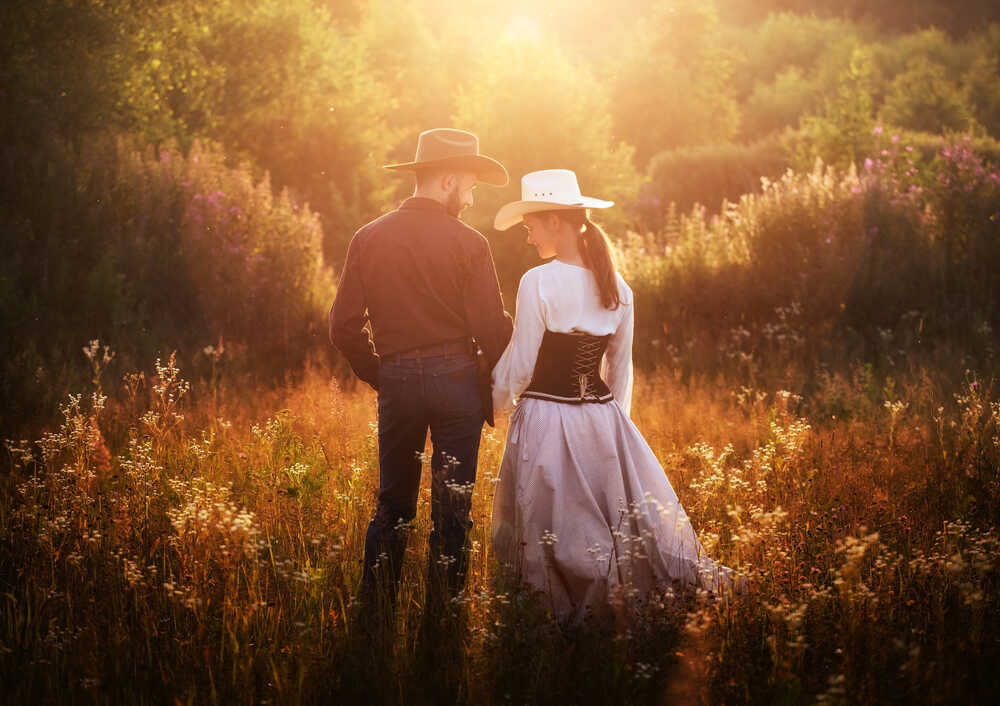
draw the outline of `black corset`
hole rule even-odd
[[[570,403],[608,402],[614,398],[599,373],[600,364],[610,336],[600,336],[560,333],[546,330],[540,347],[531,382],[521,396]]]

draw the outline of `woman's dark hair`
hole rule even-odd
[[[607,309],[616,309],[621,302],[618,286],[617,272],[609,239],[602,229],[590,220],[586,209],[575,209],[571,210],[553,210],[534,214],[542,216],[553,214],[574,227],[579,233],[578,240],[580,253],[585,265],[593,272],[598,285],[601,303]]]

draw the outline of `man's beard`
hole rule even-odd
[[[452,216],[458,218],[464,208],[464,206],[459,195],[459,190],[457,184],[450,193],[449,191],[446,203],[446,211]]]

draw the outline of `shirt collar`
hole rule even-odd
[[[433,199],[425,197],[409,197],[400,204],[399,208],[407,210],[413,209],[416,210],[433,211],[443,213],[447,213],[445,205]]]

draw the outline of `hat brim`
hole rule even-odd
[[[441,159],[385,165],[384,168],[394,170],[416,171],[430,168],[457,168],[466,169],[476,175],[477,181],[496,186],[506,186],[509,181],[507,170],[500,162],[484,155],[462,155]]]
[[[517,201],[506,204],[499,209],[494,220],[494,226],[496,230],[504,231],[521,222],[526,214],[537,212],[557,210],[573,210],[593,208],[599,209],[608,208],[614,205],[614,202],[588,197],[582,197],[580,203],[570,204],[564,204],[545,201]]]

